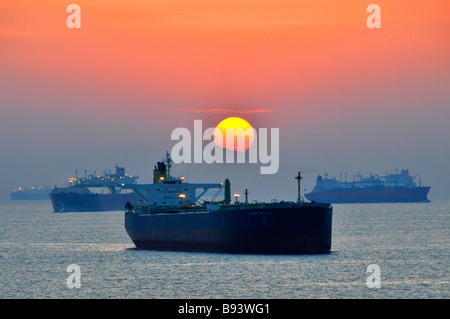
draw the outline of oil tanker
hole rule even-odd
[[[361,174],[354,175],[352,182],[347,182],[347,178],[342,182],[342,173],[339,181],[335,178],[329,178],[327,173],[324,179],[320,174],[317,178],[316,184],[313,190],[304,196],[309,200],[317,202],[334,203],[387,203],[416,202],[429,202],[427,195],[430,189],[430,186],[422,186],[420,178],[418,184],[413,181],[419,174],[411,176],[408,169],[403,169],[399,172],[391,173],[384,176],[372,175],[363,178]]]
[[[196,251],[230,253],[289,254],[328,253],[331,249],[332,227],[332,208],[330,204],[302,202],[300,194],[300,171],[297,175],[299,195],[297,201],[263,202],[248,203],[248,190],[245,191],[245,202],[239,202],[240,194],[234,194],[235,201],[232,203],[230,183],[228,179],[223,183],[185,183],[183,179],[170,177],[170,158],[168,158],[168,176],[155,176],[156,183],[150,188],[138,185],[133,187],[141,199],[140,205],[126,204],[125,219],[125,229],[138,249]],[[200,202],[200,198],[210,189],[217,189],[216,195],[224,191],[223,201],[206,201]]]

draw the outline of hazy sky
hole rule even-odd
[[[131,174],[140,176],[140,182],[150,182],[153,165],[176,143],[170,140],[171,131],[178,127],[193,128],[193,119],[202,119],[205,127],[212,127],[228,116],[241,116],[255,127],[280,128],[280,171],[274,175],[259,175],[259,164],[178,165],[175,171],[194,182],[220,182],[230,177],[234,193],[249,189],[251,199],[296,199],[296,182],[293,178],[300,167],[303,171],[305,188],[311,189],[318,174],[326,171],[338,177],[340,171],[382,174],[406,167],[413,173],[421,173],[422,183],[431,186],[430,198],[450,197],[450,25],[448,0],[373,1],[351,0],[196,0],[60,1],[4,1],[0,3],[0,198],[6,199],[10,191],[18,187],[65,184],[76,168],[80,173],[113,169],[115,164],[124,165]],[[81,29],[68,29],[66,6],[76,2],[81,8]],[[381,8],[381,29],[368,29],[366,6],[376,2]]]

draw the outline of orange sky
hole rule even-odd
[[[168,101],[172,109],[189,108],[252,108],[294,110],[273,104],[285,97],[301,101],[303,96],[323,91],[325,86],[332,90],[348,90],[367,81],[374,85],[389,78],[407,78],[419,71],[424,77],[448,66],[448,1],[377,1],[382,10],[382,30],[371,30],[366,27],[366,6],[371,3],[359,0],[336,1],[238,0],[77,1],[81,8],[82,26],[80,30],[68,29],[65,22],[68,15],[65,9],[70,2],[54,0],[34,2],[3,1],[0,7],[0,40],[2,44],[0,55],[0,68],[11,77],[11,85],[28,84],[37,95],[45,91],[52,95],[116,95],[137,97],[141,108],[149,107],[151,99]],[[90,106],[67,105],[77,109]],[[51,110],[56,105],[47,105]]]
[[[150,161],[171,145],[170,132],[175,127],[191,127],[194,119],[203,119],[205,128],[215,125],[227,116],[242,116],[255,127],[280,127],[282,175],[290,180],[298,168],[297,160],[318,173],[324,170],[384,170],[408,165],[411,171],[421,171],[436,186],[432,189],[447,188],[450,171],[442,175],[448,165],[450,38],[449,0],[376,0],[138,0],[118,1],[96,0],[67,1],[59,0],[2,0],[0,4],[0,160],[8,170],[1,172],[0,191],[5,192],[21,179],[24,184],[30,175],[36,185],[52,175],[57,184],[75,167],[100,168],[114,161],[136,161],[130,169],[146,172]],[[81,29],[68,29],[66,8],[71,2],[81,6]],[[368,29],[366,8],[372,2],[381,6],[381,29]],[[242,172],[236,171],[236,184],[240,177],[249,180]]]

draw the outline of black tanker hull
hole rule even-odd
[[[112,211],[123,210],[127,202],[138,203],[138,196],[136,193],[124,194],[85,194],[73,193],[67,192],[69,193],[51,193],[50,197],[53,206],[54,212],[79,212],[102,211]]]
[[[125,212],[125,226],[126,230],[138,249],[196,251],[234,253],[291,254],[320,253],[328,253],[331,249],[332,225],[332,208],[328,206],[315,207],[233,210],[225,210],[201,212],[165,214],[138,214],[131,212]]]

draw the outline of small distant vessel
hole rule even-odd
[[[417,186],[414,180],[419,174],[410,177],[408,169],[402,169],[400,173],[398,171],[384,176],[373,175],[363,178],[359,173],[355,175],[352,182],[342,181],[342,173],[339,181],[335,178],[328,178],[327,173],[323,179],[319,174],[314,189],[309,193],[304,196],[309,200],[317,202],[336,203],[378,203],[389,202],[393,203],[402,202],[429,202],[427,195],[430,189],[430,186],[422,186],[420,178]]]
[[[239,194],[235,194],[235,203],[231,201],[230,183],[228,179],[223,183],[185,183],[183,179],[170,176],[170,157],[167,156],[168,174],[163,176],[155,176],[156,183],[150,187],[138,185],[134,188],[141,198],[140,205],[126,204],[125,221],[125,229],[138,249],[196,251],[236,253],[290,254],[311,253],[325,253],[331,250],[332,212],[331,204],[309,203],[300,200],[300,171],[298,175],[299,194],[297,202],[287,201],[264,203],[260,202],[248,203],[248,191],[245,192],[245,203],[238,202]],[[218,189],[217,194],[224,189],[224,199],[220,201],[198,201],[208,189]]]
[[[93,211],[103,211],[122,210],[126,202],[138,203],[138,196],[130,187],[137,184],[138,176],[131,176],[127,174],[124,167],[115,166],[115,174],[108,173],[106,170],[102,176],[94,174],[90,175],[85,174],[85,178],[78,178],[76,171],[75,177],[69,178],[69,185],[64,187],[55,187],[50,194],[54,212],[70,212]]]
[[[19,187],[18,189],[14,189],[14,191],[10,193],[11,200],[48,200],[50,199],[49,195],[52,189],[51,187],[34,187],[26,189]]]

